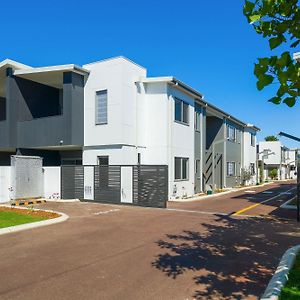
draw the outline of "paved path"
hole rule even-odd
[[[212,199],[210,205],[203,206],[202,202],[181,205],[178,211],[105,205],[88,203],[48,203],[40,207],[62,211],[70,215],[70,219],[64,223],[7,235],[0,237],[0,269],[2,274],[0,284],[0,299],[52,299],[168,299],[172,300],[203,299],[257,299],[263,292],[283,253],[289,247],[300,243],[300,228],[296,222],[276,219],[234,217],[230,214],[254,203],[237,198],[229,200],[221,197],[216,205]],[[202,209],[211,212],[215,210],[224,213],[219,215],[201,213]],[[192,208],[199,213],[185,211]],[[264,194],[263,199],[271,194]],[[226,201],[231,207],[226,208]]]

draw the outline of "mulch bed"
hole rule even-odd
[[[44,211],[28,209],[21,209],[5,207],[0,207],[0,212],[12,212],[23,215],[27,215],[39,217],[47,219],[51,219],[59,217],[60,215],[56,213]]]

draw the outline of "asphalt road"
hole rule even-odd
[[[294,187],[288,183],[280,186],[273,185],[258,189],[259,193],[252,199],[245,199],[250,195],[254,197],[254,193],[239,192],[221,197],[187,203],[171,203],[169,210],[107,205],[88,203],[48,203],[39,207],[66,212],[70,217],[69,221],[59,224],[0,236],[0,269],[1,273],[0,288],[0,299],[73,299],[181,299],[257,299],[263,292],[282,255],[287,248],[300,243],[300,227],[295,221],[278,218],[273,212],[278,210],[279,201],[262,204],[246,211],[242,216],[233,214]],[[257,218],[244,216],[256,214],[261,216]],[[262,193],[267,189],[272,189],[270,193]],[[282,194],[279,198],[292,195]],[[261,217],[271,215],[272,218]]]

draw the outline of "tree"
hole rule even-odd
[[[272,136],[267,136],[265,137],[265,141],[278,141],[279,140],[277,136],[271,135]]]
[[[294,106],[298,97],[300,96],[300,62],[293,60],[292,53],[297,52],[296,49],[300,42],[300,9],[298,0],[245,0],[244,10],[243,11],[249,23],[252,24],[257,33],[268,39],[270,48],[272,50],[280,46],[285,46],[287,51],[285,51],[279,56],[273,55],[269,57],[258,58],[258,62],[255,64],[254,73],[257,78],[257,88],[260,90],[273,83],[278,83],[279,86],[275,95],[269,101],[275,104],[285,103],[290,107]]]
[[[278,173],[277,169],[272,169],[271,171],[270,169],[268,176],[269,174],[269,177],[273,180],[277,178]]]

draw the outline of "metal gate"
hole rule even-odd
[[[118,165],[101,166],[98,165],[94,166],[61,166],[61,194],[63,199],[76,199],[115,204],[123,204],[140,206],[165,208],[168,197],[168,167],[164,165],[128,165],[124,166]]]
[[[61,166],[61,195],[62,199],[83,199],[84,197],[84,166]]]

